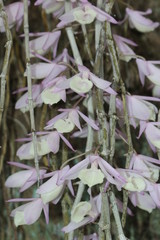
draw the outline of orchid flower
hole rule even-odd
[[[150,213],[152,212],[152,210],[156,208],[156,205],[151,196],[146,192],[130,192],[129,197],[130,200],[135,207],[137,206],[138,207],[141,209],[146,211]]]
[[[138,138],[140,137],[143,132],[144,132],[147,140],[152,150],[155,152],[156,151],[155,147],[156,148],[160,149],[160,129],[155,126],[160,126],[160,122],[147,122],[149,123],[142,121],[140,123],[140,129]]]
[[[9,188],[20,188],[20,192],[22,192],[29,188],[30,187],[37,182],[38,178],[36,169],[27,165],[16,162],[7,162],[11,165],[25,169],[27,170],[24,170],[20,171],[13,174],[8,177],[5,183],[5,186]],[[46,172],[46,170],[40,169],[39,172],[39,178],[42,179],[43,179],[44,175]]]
[[[90,193],[90,202],[85,201],[81,202],[78,203],[73,209],[71,213],[71,221],[67,226],[63,227],[62,231],[66,233],[70,232],[80,227],[95,221],[99,215],[100,214],[101,198],[101,194],[93,198],[92,197]]]
[[[76,126],[81,130],[82,130],[81,127],[79,120],[79,116],[81,116],[81,118],[91,126],[94,130],[98,130],[99,129],[97,125],[94,122],[94,121],[86,116],[76,108],[74,110],[74,108],[72,109],[59,109],[58,111],[62,112],[62,113],[53,118],[48,122],[46,127],[44,128],[47,130],[55,128],[58,132],[62,133],[71,132],[74,128]]]
[[[16,26],[17,31],[22,23],[24,14],[24,6],[23,2],[19,2],[21,1],[12,3],[5,7],[5,11],[7,15],[9,27],[12,28],[15,24]],[[0,17],[0,32],[5,32],[5,28],[4,24],[3,19],[4,18]],[[29,1],[28,2],[29,4]]]
[[[112,94],[116,95],[116,92],[111,88],[110,87],[111,83],[107,81],[97,77],[97,76],[90,72],[90,70],[84,66],[78,65],[78,67],[79,73],[75,75],[63,83],[59,84],[58,87],[62,89],[66,89],[70,88],[75,92],[79,94],[88,93],[93,86],[93,84],[97,87],[110,94]]]
[[[126,12],[127,16],[129,19],[129,24],[131,28],[134,28],[140,32],[150,32],[152,31],[159,26],[159,23],[158,22],[154,22],[151,20],[144,17],[143,16],[143,15],[147,15],[152,13],[152,11],[153,10],[149,9],[145,12],[139,11],[135,11],[128,8],[126,8]]]
[[[141,172],[141,176],[142,176],[153,182],[157,182],[159,178],[159,173],[160,167],[156,165],[154,165],[154,163],[160,165],[160,161],[154,158],[149,157],[147,156],[135,154],[134,153],[131,159],[130,165],[130,169],[136,170],[140,172]]]
[[[89,186],[90,187],[94,186],[94,185],[102,183],[104,178],[105,177],[108,181],[109,182],[113,184],[117,184],[117,180],[122,187],[125,183],[125,179],[121,176],[117,170],[113,168],[110,164],[99,156],[97,155],[89,155],[83,160],[79,163],[72,167],[65,176],[65,179],[72,180],[78,178],[85,184]],[[87,168],[90,164],[91,166],[91,168]],[[99,170],[98,168],[99,166]]]
[[[153,122],[156,118],[156,114],[158,113],[158,110],[156,106],[146,100],[159,102],[160,100],[159,98],[145,96],[131,95],[126,95],[126,98],[128,111],[130,122],[131,125],[135,128],[136,128],[140,121],[144,121],[153,120]],[[116,101],[116,103],[117,109],[120,115],[123,115],[123,104],[121,100],[117,98]]]
[[[16,227],[20,226],[21,225],[30,225],[37,221],[39,218],[43,209],[44,212],[47,225],[49,222],[49,206],[48,204],[44,204],[41,198],[32,198],[30,199],[12,199],[7,201],[10,202],[21,202],[30,201],[30,202],[25,204],[18,207],[12,211],[10,216],[13,217],[14,217],[14,222]]]
[[[82,0],[80,6],[76,8],[75,8],[70,11],[66,13],[60,17],[58,18],[62,21],[56,26],[59,27],[63,27],[75,21],[76,21],[81,24],[88,24],[92,23],[95,19],[97,19],[102,22],[107,21],[108,21],[115,24],[118,22],[116,20],[104,11],[96,7],[90,3],[86,0]]]
[[[136,46],[137,46],[137,44],[129,39],[125,38],[115,34],[113,34],[114,39],[117,46],[118,54],[121,60],[128,62],[133,58],[136,58],[134,51],[127,45]]]
[[[136,192],[149,191],[153,189],[152,183],[148,180],[142,176],[140,171],[138,171],[127,169],[122,169],[118,168],[117,170],[125,180],[126,182],[123,186],[123,188],[131,192]],[[118,190],[121,190],[121,184],[119,187],[119,183],[118,181],[116,185]]]
[[[140,59],[137,59],[136,61],[139,73],[140,79],[143,86],[145,81],[145,76],[153,83],[156,85],[160,86],[160,68],[159,68],[154,65],[159,64],[160,64],[160,61],[148,61]]]
[[[52,62],[48,63],[40,62],[41,63],[36,63],[31,65],[31,78],[34,79],[44,79],[44,78],[46,79],[42,81],[44,82],[48,82],[53,79],[55,78],[66,69],[66,66],[60,65],[57,64]],[[26,75],[26,71],[24,75],[25,77]]]
[[[74,151],[73,147],[71,145],[67,139],[60,133],[56,131],[51,131],[53,132],[43,132],[39,133],[44,135],[41,135],[43,136],[37,137],[37,152],[39,157],[40,157],[47,154],[51,152],[56,153],[59,151],[60,139],[61,138],[70,149]],[[32,141],[31,141],[31,138],[27,139],[31,142],[29,142],[24,144],[17,150],[17,151],[16,155],[21,159],[19,160],[28,159],[33,159],[34,157],[34,146]]]
[[[35,84],[33,85],[32,86],[32,92],[33,106],[36,107],[37,105],[41,105],[42,104],[42,100],[40,94],[42,90],[43,89],[42,84]],[[25,94],[20,97],[16,103],[15,108],[16,109],[20,109],[23,113],[29,111],[28,96],[28,92],[25,93]],[[15,93],[25,91],[29,90],[28,89],[27,87],[25,88],[19,89],[13,93]]]
[[[56,57],[57,49],[58,44],[61,33],[60,31],[57,31],[53,32],[48,32],[41,34],[43,35],[35,39],[30,41],[29,44],[31,54],[30,57],[35,57],[34,53],[39,53],[37,54],[43,55],[47,53],[52,46],[53,50],[53,55],[54,59]]]
[[[71,183],[71,181],[67,181],[61,178],[69,171],[69,166],[67,166],[62,169],[54,172],[52,173],[46,174],[45,177],[52,175],[52,177],[47,181],[40,186],[36,192],[39,194],[40,194],[42,200],[45,204],[52,201],[52,203],[57,204],[57,203],[60,199],[65,189],[67,184],[73,196],[74,194],[74,192]]]
[[[42,101],[46,104],[48,104],[52,105],[57,103],[61,100],[64,100],[62,101],[66,102],[66,91],[57,87],[58,84],[59,86],[59,83],[63,82],[67,79],[66,78],[65,76],[60,76],[62,77],[58,77],[48,82],[47,81],[43,81],[42,84],[44,85],[44,89],[41,94]]]

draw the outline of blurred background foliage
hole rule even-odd
[[[19,205],[16,203],[8,204],[6,200],[19,197],[30,197],[34,196],[36,187],[30,189],[23,193],[19,194],[17,189],[6,189],[4,184],[7,177],[11,174],[17,171],[17,168],[11,167],[7,164],[7,161],[19,161],[16,155],[16,151],[20,144],[14,141],[17,138],[24,137],[30,130],[30,121],[28,113],[23,113],[15,109],[15,104],[21,93],[14,95],[11,93],[19,88],[26,86],[26,80],[23,75],[25,70],[25,59],[23,38],[18,36],[23,32],[23,24],[18,33],[12,28],[13,44],[12,51],[10,59],[9,72],[7,80],[5,106],[2,125],[0,131],[0,144],[2,147],[0,150],[0,170],[1,168],[0,178],[0,240],[28,240],[45,239],[49,240],[58,239],[67,239],[61,231],[61,228],[68,223],[70,215],[70,208],[72,205],[72,200],[68,192],[64,195],[63,201],[55,206],[50,204],[50,223],[46,225],[43,214],[36,223],[30,226],[21,226],[15,228],[12,218],[9,217],[11,211]],[[156,209],[151,214],[134,207],[129,203],[129,207],[132,209],[134,216],[128,216],[125,231],[128,238],[132,240],[144,240],[151,239],[155,240],[160,239],[160,230],[159,226],[160,220],[160,210]],[[131,39],[139,45],[135,50],[136,54],[144,56],[147,60],[160,60],[160,27],[153,32],[145,34],[141,34],[135,30],[129,30],[127,21],[121,26],[113,27],[113,32]],[[143,89],[140,83],[137,68],[134,60],[128,63],[121,62],[121,72],[126,85],[128,92],[138,95],[151,95],[151,89],[148,82]],[[119,20],[123,19],[125,12],[125,7],[130,5],[136,10],[146,11],[149,7],[154,11],[150,18],[155,21],[160,21],[160,1],[151,0],[141,1],[129,1],[117,0],[114,7],[113,16]],[[57,25],[57,19],[52,19],[52,15],[47,15],[41,9],[41,7],[34,7],[34,1],[31,1],[31,5],[29,10],[30,32],[50,31]],[[54,106],[54,110],[45,105],[36,109],[36,116],[37,130],[42,130],[46,121],[56,114],[56,109],[62,106],[60,102],[58,105]],[[62,145],[63,153],[60,151],[56,156],[50,155],[49,161],[45,156],[42,160],[41,165],[52,170],[57,169],[61,163],[60,159],[64,160],[68,158],[72,155],[64,145]],[[151,156],[154,156],[143,137],[138,142],[136,138],[139,132],[132,129],[133,133],[134,146],[137,152]],[[84,60],[84,64],[88,65],[88,56],[83,44],[83,36],[80,27],[75,26],[76,39],[81,53]],[[124,166],[124,155],[126,152],[126,147],[121,141],[117,141],[116,148],[115,162],[120,166]],[[0,67],[2,67],[4,53],[4,48],[6,39],[4,33],[0,33]],[[60,54],[64,47],[69,48],[69,43],[64,29],[61,36],[58,52]],[[87,28],[92,50],[94,55],[94,44],[93,40],[94,28],[93,24]],[[84,140],[76,142],[72,141],[74,147],[78,149],[80,153],[84,151]],[[96,230],[97,226],[93,225],[83,229],[82,235],[90,232],[90,229]],[[111,67],[108,61],[106,79],[110,79],[111,74]],[[16,1],[4,1],[5,5]],[[51,59],[51,52],[46,57]],[[112,227],[113,235],[114,233],[114,223]],[[29,160],[26,164],[33,164]],[[39,61],[34,58],[33,62]]]

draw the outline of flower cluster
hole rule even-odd
[[[123,190],[128,192],[129,199],[132,204],[150,213],[155,207],[160,208],[160,187],[159,181],[160,160],[145,155],[138,154],[131,139],[131,131],[139,129],[138,142],[143,133],[146,142],[156,155],[160,151],[160,123],[157,119],[160,96],[157,90],[160,85],[160,69],[157,65],[160,61],[147,60],[135,53],[132,48],[139,46],[134,41],[118,34],[110,34],[111,39],[107,36],[111,24],[120,26],[127,20],[132,31],[137,31],[141,33],[151,32],[159,26],[159,22],[155,22],[143,16],[151,13],[150,8],[145,12],[137,11],[127,8],[124,21],[118,21],[108,13],[109,1],[106,1],[106,8],[93,4],[86,0],[74,0],[70,1],[56,0],[37,0],[34,4],[36,8],[42,8],[46,14],[52,14],[55,24],[52,32],[29,33],[29,37],[34,39],[29,40],[29,55],[32,59],[29,72],[32,83],[30,90],[33,98],[29,98],[28,90],[30,86],[17,89],[14,94],[25,92],[16,102],[15,109],[21,110],[24,115],[33,112],[33,107],[38,116],[39,121],[41,108],[46,109],[42,130],[29,132],[25,138],[18,138],[17,142],[25,142],[17,149],[16,156],[20,161],[30,160],[28,164],[11,161],[9,165],[18,167],[22,170],[11,175],[6,179],[5,186],[9,188],[18,188],[20,193],[32,187],[36,190],[31,198],[19,198],[7,200],[10,202],[28,202],[12,210],[11,215],[16,226],[32,224],[38,220],[43,210],[47,224],[49,220],[49,204],[58,204],[67,190],[74,201],[73,207],[70,211],[70,222],[62,228],[63,232],[70,234],[76,229],[91,223],[97,223],[101,217],[104,206],[102,193],[110,194],[116,188],[116,194]],[[117,58],[127,63],[131,60],[136,67],[142,87],[145,85],[145,77],[155,92],[154,97],[149,96],[131,95],[127,90],[121,76],[116,77],[119,69]],[[23,2],[16,2],[4,7],[8,18],[8,23],[10,28],[14,27],[18,30],[23,20],[24,6]],[[77,51],[81,60],[76,41],[76,32],[81,26],[91,61],[78,61],[76,56]],[[128,166],[120,162],[115,155],[115,140],[130,147],[126,156],[130,156]],[[89,26],[95,27],[95,49],[90,49],[87,37]],[[108,58],[108,51],[110,56],[113,70],[113,77],[110,73],[110,67],[104,65],[105,57]],[[118,214],[123,211],[123,204],[118,197],[115,204]],[[68,42],[63,41],[64,33],[63,29],[66,29],[72,53],[66,47]],[[82,239],[99,239],[98,233],[94,232]],[[0,17],[0,31],[4,33],[5,29],[2,17]],[[86,197],[82,192],[79,198],[80,186],[87,189]],[[54,170],[49,163],[54,160],[58,162]],[[60,41],[64,44],[64,49],[60,52]],[[72,150],[70,154],[64,155],[68,148]],[[126,208],[128,214],[133,215],[130,209]],[[28,69],[24,73],[24,77],[28,77]],[[110,198],[109,202],[110,206],[115,206]],[[73,33],[72,25],[76,25]],[[49,60],[47,54],[51,52]],[[63,148],[59,141],[62,140]],[[105,32],[103,26],[107,26]],[[92,59],[95,53],[95,61]],[[35,158],[35,166],[32,165]],[[44,167],[44,161],[48,162]],[[156,102],[156,105],[150,102]]]

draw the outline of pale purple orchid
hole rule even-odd
[[[137,59],[136,61],[139,73],[140,79],[143,86],[145,82],[145,77],[146,77],[154,84],[160,86],[160,68],[159,68],[154,65],[159,64],[160,64],[160,61],[148,61],[140,59]]]
[[[44,83],[44,81],[46,82],[50,82],[49,81],[54,79],[55,78],[66,69],[66,66],[56,64],[56,63],[51,62],[47,63],[41,62],[40,63],[36,63],[31,65],[31,78],[34,79],[46,79],[42,82]],[[26,75],[26,71],[24,75],[25,77]]]
[[[12,28],[15,24],[16,26],[16,30],[18,30],[22,23],[24,14],[24,6],[23,2],[19,2],[21,1],[12,3],[5,7],[5,11],[7,15],[8,19],[8,23],[10,28]],[[4,23],[2,17],[0,17],[0,32],[5,32],[5,28]],[[28,3],[30,3],[29,0]]]
[[[132,10],[133,9],[126,8],[126,14],[129,19],[129,24],[131,28],[134,28],[140,32],[150,32],[152,31],[159,26],[159,22],[154,22],[151,20],[142,16],[150,14],[153,12],[151,11],[153,10],[149,9],[145,12]]]
[[[144,132],[147,140],[151,148],[154,152],[156,152],[156,148],[160,149],[160,129],[156,126],[160,126],[160,122],[150,122],[140,121],[140,129],[138,138],[140,137],[143,132]]]
[[[41,94],[42,101],[46,104],[52,105],[58,103],[61,99],[64,102],[66,102],[66,91],[65,89],[61,89],[56,86],[60,84],[60,83],[66,81],[66,77],[65,76],[62,76],[55,78],[52,80],[48,82],[49,81],[44,80],[42,83],[44,87],[44,89]]]
[[[32,95],[33,103],[33,107],[40,106],[41,106],[43,102],[41,98],[41,95],[40,95],[43,89],[43,88],[42,84],[36,84],[32,85]],[[16,109],[20,109],[23,113],[29,111],[28,96],[28,92],[27,92],[19,98],[16,103],[15,108]],[[14,94],[17,93],[25,91],[29,90],[28,89],[27,87],[19,89],[16,91],[14,91]]]
[[[47,130],[55,128],[58,132],[62,133],[71,132],[74,128],[75,126],[82,130],[81,127],[79,119],[79,116],[89,125],[95,130],[99,130],[98,126],[95,124],[93,120],[89,118],[81,112],[76,108],[70,109],[59,109],[58,111],[62,112],[62,113],[53,118],[48,122],[47,121],[47,126],[44,128]]]
[[[83,160],[71,168],[65,176],[65,179],[72,180],[78,178],[85,184],[91,187],[95,185],[103,182],[104,176],[110,183],[114,184],[117,184],[117,181],[121,187],[126,183],[124,177],[106,161],[99,156],[97,155],[89,155]],[[90,164],[91,168],[87,168]]]
[[[80,5],[81,6],[77,7],[66,13],[59,18],[62,21],[56,26],[59,27],[63,27],[75,21],[76,21],[81,24],[88,24],[92,23],[95,19],[97,19],[102,22],[107,21],[108,21],[115,24],[118,22],[116,20],[104,11],[103,11],[90,3],[86,0],[82,0]]]
[[[153,182],[157,182],[159,178],[159,173],[160,167],[156,165],[154,164],[156,164],[160,165],[160,161],[154,158],[149,157],[144,155],[134,154],[133,155],[131,159],[130,165],[130,169],[136,170],[140,172],[142,176]]]
[[[35,57],[36,52],[37,53],[41,55],[42,55],[46,54],[49,50],[51,47],[53,51],[53,57],[55,58],[56,56],[58,44],[61,33],[61,31],[54,31],[56,32],[51,32],[39,33],[40,37],[36,38],[37,39],[32,40],[29,42],[30,52],[30,57]]]
[[[59,151],[60,139],[61,138],[69,148],[73,151],[75,151],[72,146],[66,138],[60,133],[56,131],[51,131],[53,132],[41,132],[36,134],[43,135],[38,137],[37,138],[37,153],[39,157],[40,157],[47,154],[51,152],[55,154],[56,153]],[[18,149],[16,155],[21,159],[19,160],[28,159],[34,159],[34,146],[31,138],[27,139],[29,140],[25,139],[24,138],[25,142],[26,140],[30,142],[24,144]],[[23,138],[22,140],[23,142]]]
[[[117,171],[125,180],[126,182],[123,186],[123,188],[131,192],[136,192],[151,191],[153,189],[153,185],[152,182],[151,182],[144,177],[142,176],[141,171],[132,170],[128,169],[122,169],[118,168]],[[121,190],[121,185],[117,180],[116,186],[119,191]]]
[[[79,202],[72,211],[71,214],[71,221],[67,226],[63,227],[62,231],[66,233],[68,233],[78,228],[88,224],[95,221],[100,214],[101,210],[101,194],[93,198],[92,197],[90,193],[90,200],[88,203],[87,201]]]
[[[67,185],[70,190],[73,196],[74,194],[74,192],[72,186],[71,181],[65,180],[64,179],[65,174],[69,171],[69,167],[68,165],[62,169],[51,173],[45,174],[45,177],[47,177],[51,176],[51,178],[40,186],[36,192],[37,193],[40,195],[43,202],[44,203],[53,202],[51,203],[57,204],[61,197]]]
[[[128,62],[133,58],[136,58],[136,56],[134,52],[128,45],[135,46],[137,46],[137,44],[131,40],[120,36],[115,34],[113,34],[114,39],[117,46],[118,54],[121,60]]]
[[[136,206],[143,210],[144,210],[150,213],[152,212],[152,210],[156,208],[156,205],[154,201],[150,195],[146,192],[130,192],[129,194],[129,198],[133,205],[136,207]]]
[[[10,165],[22,168],[22,169],[26,169],[21,171],[20,171],[13,174],[8,177],[5,183],[5,186],[9,188],[20,188],[20,190],[18,191],[22,192],[29,188],[30,187],[37,182],[38,178],[36,169],[27,165],[16,162],[8,162]],[[39,171],[39,178],[42,180],[47,170],[41,169]]]
[[[41,198],[37,198],[23,199],[19,198],[21,199],[12,199],[7,201],[10,202],[24,202],[29,201],[29,203],[27,203],[18,207],[12,211],[10,216],[13,217],[14,217],[14,222],[16,227],[20,226],[21,225],[30,225],[37,221],[39,218],[43,209],[47,225],[49,222],[49,206],[48,204],[44,204]]]
[[[159,98],[152,97],[146,96],[130,95],[126,95],[126,98],[128,111],[130,122],[131,125],[135,128],[136,128],[140,121],[146,121],[153,120],[153,122],[156,118],[156,114],[158,113],[158,111],[157,107],[153,104],[149,102],[148,101],[156,101],[159,102],[160,100]],[[123,103],[121,100],[117,98],[116,100],[116,104],[119,115],[123,115]]]
[[[90,71],[87,67],[79,65],[78,66],[79,73],[75,75],[63,83],[59,84],[58,87],[62,89],[71,89],[75,92],[81,95],[82,94],[89,92],[93,86],[93,84],[98,88],[103,90],[105,92],[116,95],[116,92],[110,87],[111,83],[105,80],[98,77],[92,73]]]

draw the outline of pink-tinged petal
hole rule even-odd
[[[152,31],[159,26],[159,23],[158,22],[154,22],[147,18],[143,17],[143,15],[146,15],[152,12],[151,11],[149,8],[149,10],[145,12],[137,11],[132,10],[128,8],[126,8],[126,12],[129,18],[130,27],[133,28],[134,28],[140,32],[148,32]]]
[[[113,23],[113,24],[117,24],[117,21],[112,17],[110,15],[103,11],[99,8],[96,7],[92,5],[92,9],[94,9],[96,11],[97,15],[98,16],[96,16],[98,20],[104,22],[102,21],[107,21]]]
[[[43,129],[50,129],[54,128],[54,124],[60,119],[66,118],[65,117],[69,114],[66,112],[62,112],[62,113],[56,116],[47,122],[47,126]]]
[[[42,210],[43,204],[41,199],[36,199],[38,200],[34,200],[33,202],[26,204],[25,208],[24,209],[24,219],[27,225],[28,223],[28,225],[32,224],[38,220],[41,214]]]
[[[46,223],[49,224],[49,204],[43,204],[43,209],[45,217]]]
[[[46,193],[51,191],[57,186],[56,184],[58,176],[58,172],[56,173],[48,180],[40,186],[36,192],[39,194],[41,194]]]
[[[53,68],[54,69],[56,68],[55,64],[51,63],[45,63],[41,62],[43,63],[36,63],[31,65],[31,77],[34,79],[41,79],[45,78],[49,75]]]
[[[32,170],[25,170],[17,172],[8,177],[5,183],[5,186],[9,188],[19,188],[23,186],[24,184],[29,178],[32,174],[34,170],[34,169]]]
[[[145,96],[133,95],[133,97],[134,97],[141,100],[142,98],[142,100],[146,100],[153,101],[160,102],[160,99],[156,97]]]
[[[23,202],[32,201],[36,199],[34,198],[14,198],[16,199],[12,199],[5,201],[8,202]]]
[[[70,118],[68,119],[72,119],[71,120],[77,127],[78,129],[79,127],[80,131],[82,131],[79,119],[79,114],[78,116],[77,110],[71,110],[69,113],[68,117]]]
[[[159,209],[160,207],[160,184],[154,184],[153,187],[152,191],[150,191],[150,194],[153,200]]]
[[[121,176],[117,170],[112,167],[109,163],[106,162],[108,161],[106,161],[101,158],[100,157],[100,161],[102,165],[103,165],[107,172],[115,178],[123,183],[125,183],[126,182],[123,176]]]
[[[50,47],[53,47],[54,58],[56,55],[56,54],[59,38],[61,34],[60,30],[55,32],[47,32],[40,37],[30,41],[29,43],[30,51],[36,52],[43,55],[44,54],[48,51]]]
[[[74,195],[75,197],[74,190],[72,184],[72,183],[69,179],[67,186],[68,184],[68,187],[73,197]]]
[[[78,178],[79,173],[82,169],[86,169],[90,162],[89,158],[87,156],[87,158],[83,160],[79,163],[73,166],[64,177],[65,180],[72,180]]]
[[[117,206],[119,211],[122,212],[123,212],[123,202],[122,202],[118,199],[116,199]],[[127,207],[127,212],[130,216],[134,216],[134,215],[129,207]]]
[[[16,3],[9,4],[9,5],[5,7],[5,11],[7,15],[8,19],[9,28],[12,28],[15,24],[17,25],[17,29],[15,30],[18,30],[22,22],[24,13],[24,4],[21,2],[14,2]],[[5,28],[4,25],[3,20],[4,19],[0,18],[0,32],[5,32]]]
[[[88,135],[88,126],[85,127],[81,130],[83,131],[78,131],[74,132],[71,136],[71,138],[76,138],[77,137],[82,138],[86,138]]]
[[[136,118],[140,120],[148,120],[150,116],[150,110],[146,104],[142,101],[138,100],[136,97],[132,96],[127,96],[127,104],[130,118]]]
[[[149,140],[151,144],[158,148],[160,148],[160,129],[149,123],[148,125],[147,123],[147,126],[145,130],[145,134],[148,141]]]
[[[55,132],[50,133],[47,138],[47,143],[50,149],[53,153],[57,153],[59,150],[60,140],[59,133],[58,135],[57,131],[53,131]]]
[[[14,166],[19,167],[24,169],[28,169],[29,170],[34,168],[32,167],[18,162],[7,162],[8,164]]]
[[[73,15],[74,11],[79,9],[81,8],[74,8],[74,9],[66,13],[59,17],[59,19],[62,21],[56,26],[59,28],[63,27],[75,21],[75,19]]]
[[[20,189],[20,192],[22,192],[29,188],[30,187],[37,182],[38,179],[37,172],[34,168],[34,170],[32,174]],[[39,178],[42,179],[44,178],[44,174],[46,173],[46,170],[39,170]]]
[[[98,130],[99,130],[99,127],[95,124],[93,120],[89,118],[81,112],[79,111],[77,111],[81,117],[82,117],[84,121],[88,123],[93,129]]]
[[[75,152],[77,150],[74,150],[72,146],[66,138],[60,133],[58,133],[61,138],[70,149]]]
[[[112,95],[117,95],[117,91],[116,93],[112,88],[108,87],[109,88],[103,89],[103,91],[108,93]]]
[[[108,88],[111,84],[111,83],[107,81],[100,78],[99,78],[93,74],[91,72],[90,74],[90,78],[92,82],[93,82],[95,86],[103,90],[104,89]]]
[[[140,193],[137,192],[133,193],[135,192],[131,193],[130,192],[129,197],[132,203],[135,207],[137,206],[142,209],[148,211],[149,213],[153,212],[151,211],[156,208],[156,206],[154,202],[148,193],[144,192],[140,192]]]
[[[121,41],[126,43],[132,46],[137,46],[137,44],[133,41],[129,39],[123,37],[115,34],[113,34],[115,40],[116,39],[121,40]]]
[[[62,90],[69,89],[70,87],[70,82],[71,78],[69,79],[68,79],[62,82],[56,84],[56,87]]]
[[[82,221],[78,223],[72,222],[71,222],[66,226],[62,228],[62,231],[66,233],[68,233],[76,229],[89,223],[93,220],[92,219],[91,217],[85,217]]]
[[[25,144],[24,144],[17,150],[16,155],[21,159],[19,160],[26,159],[33,159],[34,157],[30,152],[31,149],[33,144],[34,143],[30,142]]]
[[[33,139],[31,138],[18,138],[14,141],[17,142],[29,142]]]
[[[137,65],[140,78],[142,85],[144,85],[145,77],[145,75],[149,75],[150,74],[149,69],[147,65],[147,62],[143,60],[139,59],[136,59],[136,61]]]
[[[139,134],[137,138],[138,140],[140,138],[142,134],[145,130],[147,126],[147,122],[145,121],[140,121],[140,127]]]
[[[52,80],[56,77],[61,73],[65,71],[67,67],[63,65],[61,65],[55,64],[51,71],[47,76],[45,79],[44,81],[43,79],[43,84],[46,84]],[[52,64],[54,64],[53,62]]]

